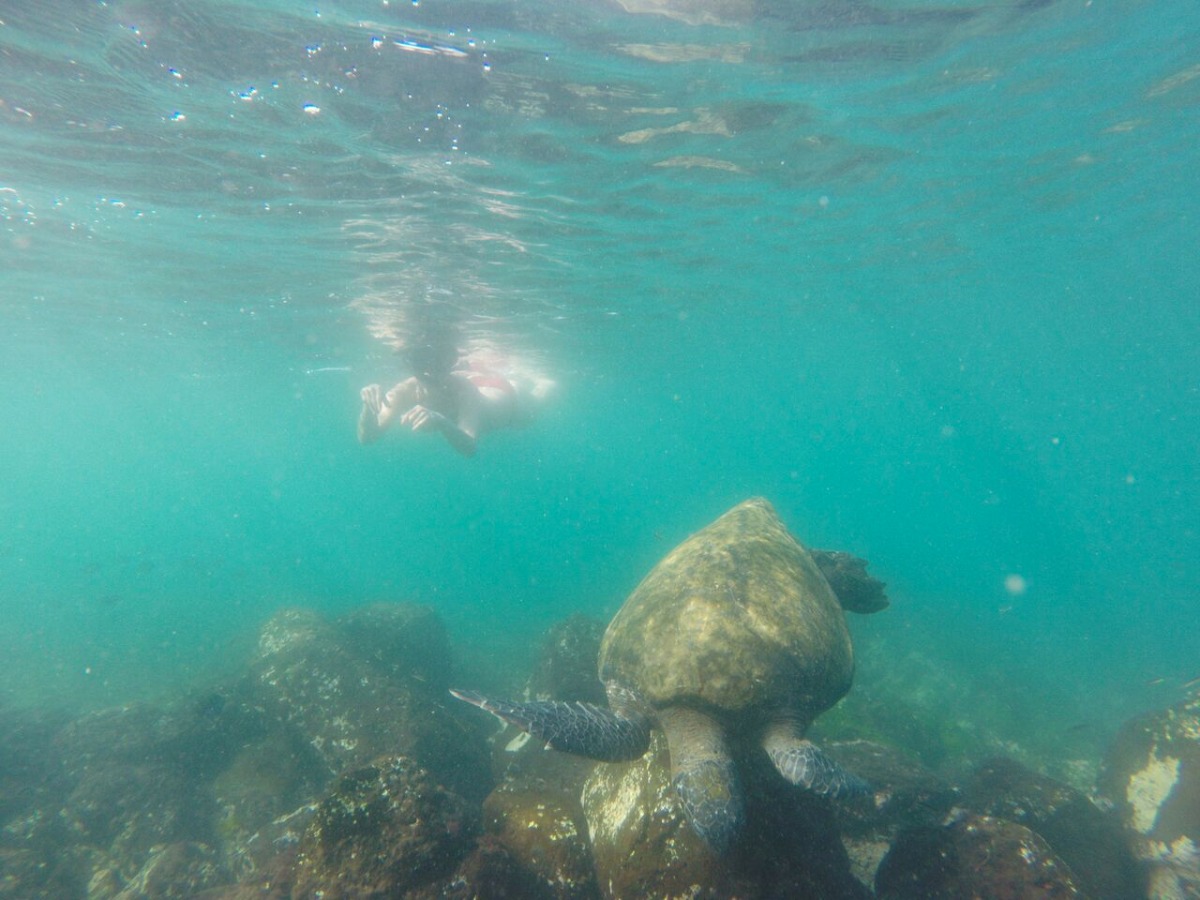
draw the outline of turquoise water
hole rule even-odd
[[[378,599],[413,599],[438,608],[464,653],[515,659],[545,626],[581,609],[604,619],[665,550],[745,496],[767,495],[803,542],[858,552],[889,585],[892,609],[854,622],[863,685],[887,683],[913,655],[989,697],[1016,722],[1097,720],[1102,731],[1136,708],[1171,702],[1199,671],[1200,253],[1200,12],[1192,2],[682,3],[665,16],[599,2],[0,2],[0,363],[3,367],[0,504],[0,704],[67,706],[110,704],[211,679],[242,658],[255,626],[284,604],[335,611]],[[537,362],[561,385],[554,402],[531,428],[485,435],[476,459],[461,459],[435,438],[394,433],[366,448],[354,439],[360,386],[404,374],[384,333],[427,315]]]

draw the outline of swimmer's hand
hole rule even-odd
[[[386,404],[379,384],[371,384],[361,389],[360,394],[365,409],[373,415],[377,417]]]
[[[379,384],[372,384],[361,389],[360,394],[363,404],[358,423],[358,436],[360,443],[366,444],[375,441],[380,436],[385,423],[380,421],[382,413],[386,407]]]
[[[414,406],[404,413],[400,420],[401,424],[409,426],[413,432],[429,431],[434,429],[445,431],[450,427],[448,420],[440,413],[419,404]]]

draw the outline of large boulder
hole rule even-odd
[[[411,604],[377,604],[357,609],[332,620],[308,609],[283,609],[260,629],[257,647],[246,672],[223,692],[228,697],[223,709],[257,709],[264,725],[252,739],[244,741],[210,782],[209,791],[216,810],[215,835],[228,866],[241,881],[280,868],[309,824],[314,804],[337,774],[362,767],[378,756],[404,754],[451,791],[477,804],[492,786],[487,751],[478,722],[461,718],[445,704],[451,654],[443,625],[433,610]]]
[[[534,873],[501,841],[486,835],[479,839],[471,852],[462,862],[447,883],[432,885],[426,889],[406,894],[406,900],[480,900],[486,898],[521,900],[553,900],[557,897],[575,895],[559,892],[558,886],[548,884]],[[569,885],[562,888],[569,890]]]
[[[217,853],[206,845],[188,842],[179,842],[155,848],[143,866],[122,890],[114,896],[112,900],[192,900],[202,891],[226,883],[229,877]],[[108,900],[95,889],[89,891],[88,900]]]
[[[995,758],[977,767],[966,787],[964,803],[977,813],[1013,821],[1036,832],[1071,869],[1079,886],[1091,900],[1134,900],[1146,895],[1145,873],[1135,856],[1130,838],[1115,815],[1103,811],[1076,789],[1030,770],[1008,758]]]
[[[510,853],[513,867],[523,873],[530,892],[523,896],[562,900],[590,900],[599,896],[587,833],[587,825],[580,806],[577,792],[550,789],[543,784],[540,789],[520,780],[500,785],[486,800],[483,811],[484,829]]]
[[[15,710],[1,709],[0,714],[0,826],[15,822],[61,800],[69,788],[69,779],[63,763],[61,750],[56,745],[56,738],[66,722],[64,716],[41,713],[35,710]]]
[[[906,829],[941,825],[961,798],[958,788],[905,753],[888,746],[865,740],[826,743],[826,749],[839,763],[863,777],[871,786],[871,796],[859,802],[835,804],[834,808],[836,820],[855,875],[864,885],[873,886],[877,869],[897,835]]]
[[[123,878],[132,878],[145,864],[156,847],[204,835],[207,830],[209,808],[202,802],[198,785],[188,780],[185,775],[161,764],[114,764],[90,768],[81,779],[60,813],[66,825],[69,842],[105,849]]]
[[[1128,829],[1136,836],[1137,851],[1149,868],[1152,897],[1200,897],[1200,694],[1195,694],[1176,706],[1142,715],[1127,723],[1119,732],[1106,759],[1099,781],[1100,794],[1116,809]]]
[[[88,713],[71,720],[10,714],[0,744],[0,817],[4,817],[2,842],[14,851],[1,867],[0,891],[16,896],[90,897],[96,899],[162,893],[173,879],[199,886],[217,883],[230,877],[212,850],[214,807],[208,792],[208,781],[234,756],[239,746],[261,733],[261,716],[250,710],[247,715],[212,691],[187,694],[166,705],[135,703]],[[192,876],[182,875],[190,865]]]
[[[464,878],[480,880],[481,890],[498,889],[497,878],[517,879],[523,886],[518,896],[532,898],[598,898],[586,823],[579,800],[581,789],[594,764],[590,760],[546,750],[540,742],[510,725],[493,733],[493,768],[499,784],[483,803],[483,819],[486,836]],[[596,675],[596,659],[605,624],[588,616],[576,615],[551,626],[543,636],[539,657],[526,686],[526,695],[539,699],[603,702],[604,691]]]
[[[334,776],[364,766],[380,754],[404,753],[429,779],[476,809],[493,784],[480,723],[446,704],[450,654],[443,626],[432,610],[404,604],[375,604],[331,620],[308,610],[282,610],[262,627],[254,655],[241,675],[160,706],[140,702],[52,723],[8,716],[0,743],[1,895],[11,885],[17,896],[118,897],[217,894],[221,885],[241,878],[245,886],[288,883],[296,849],[314,819],[316,804]]]
[[[319,804],[299,843],[293,890],[294,897],[322,897],[328,900],[351,900],[403,896],[447,879],[473,848],[478,828],[477,812],[460,797],[442,786],[410,757],[386,756],[343,774]]]
[[[270,869],[277,857],[292,850],[311,817],[314,800],[327,783],[327,774],[313,750],[294,733],[280,729],[246,745],[210,784],[209,791],[215,810],[215,834],[229,870],[239,880]]]
[[[381,754],[402,754],[411,757],[450,789],[472,800],[481,800],[492,787],[488,761],[478,728],[451,711],[445,701],[451,655],[441,621],[431,609],[401,604],[381,604],[357,610],[333,622],[310,610],[286,609],[273,616],[261,630],[258,648],[240,692],[245,699],[265,710],[274,727],[284,725],[315,753],[329,777],[361,765]]]
[[[601,894],[608,898],[687,896],[697,898],[808,896],[852,900],[868,897],[870,893],[853,877],[846,852],[839,841],[830,803],[781,783],[766,759],[748,754],[740,774],[747,789],[748,829],[729,855],[718,856],[689,825],[676,791],[671,786],[667,745],[661,734],[655,733],[649,753],[633,763],[597,765],[585,784],[582,800]]]
[[[535,699],[590,702],[603,705],[606,701],[604,689],[596,673],[600,645],[606,626],[600,620],[581,614],[577,614],[551,626],[543,636],[540,653],[535,669],[528,682],[528,695]]]
[[[977,897],[992,900],[1081,900],[1086,897],[1068,866],[1056,856],[1044,840],[1024,826],[998,818],[966,814],[944,827],[917,827],[902,832],[879,867],[876,880],[877,900],[958,900]]]
[[[152,861],[169,845],[207,848],[215,844],[213,826],[215,808],[208,790],[209,780],[232,758],[240,744],[260,733],[261,723],[257,712],[240,710],[211,691],[186,696],[166,706],[137,703],[88,713],[63,727],[54,740],[70,790],[57,811],[56,849],[75,847],[75,856],[90,867],[88,894],[98,900],[124,892],[153,871],[155,883],[162,883],[162,865]],[[223,866],[215,862],[204,877],[210,882],[225,876]]]

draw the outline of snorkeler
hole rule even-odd
[[[414,374],[384,393],[380,385],[371,383],[360,391],[363,404],[358,423],[358,438],[363,445],[377,440],[387,428],[396,422],[416,432],[438,431],[458,452],[466,456],[474,456],[478,437],[489,431],[528,424],[535,408],[553,390],[554,382],[543,377],[531,377],[487,366],[470,356],[459,358],[457,351],[443,345],[423,344],[407,352]]]

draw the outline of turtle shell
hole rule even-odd
[[[813,717],[834,704],[849,689],[853,672],[852,648],[842,609],[812,556],[791,536],[767,500],[752,497],[684,541],[656,565],[631,594],[607,628],[599,654],[600,679],[635,688],[654,706],[697,705],[732,714],[786,707]]]

